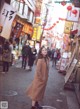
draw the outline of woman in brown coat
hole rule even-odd
[[[32,102],[32,108],[30,109],[42,109],[42,108],[38,103],[38,101],[41,101],[43,99],[46,86],[48,78],[49,66],[49,59],[47,55],[47,49],[43,46],[40,50],[38,55],[37,64],[36,71],[33,82],[32,83],[27,90],[27,95],[31,98]]]

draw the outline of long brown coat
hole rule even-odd
[[[47,64],[44,58],[41,59],[38,59],[36,70],[36,71],[33,82],[32,83],[27,90],[27,95],[34,101],[41,101],[43,99],[46,86],[48,78],[49,65],[49,61],[47,59]]]

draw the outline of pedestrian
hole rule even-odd
[[[60,49],[58,49],[57,54],[57,59],[59,62],[60,57],[61,59],[61,54]]]
[[[10,40],[9,44],[11,51],[11,62],[10,64],[12,67],[13,63],[13,44]]]
[[[57,50],[56,48],[53,55],[52,66],[55,65],[56,67],[57,59]]]
[[[48,79],[49,67],[49,59],[47,54],[47,50],[44,46],[42,47],[41,48],[39,52],[36,65],[37,65],[36,68],[36,70],[33,82],[32,83],[28,88],[26,94],[27,92],[27,95],[31,98],[32,102],[32,106],[31,109],[41,109],[43,108],[39,105],[39,101],[42,101],[44,96],[45,89],[47,84]]]
[[[26,68],[26,63],[27,65],[29,54],[30,56],[31,49],[29,45],[30,44],[25,42],[22,48],[22,68],[26,69],[24,68]]]
[[[51,60],[51,55],[52,53],[49,47],[47,48],[48,52],[48,55]]]
[[[37,51],[34,46],[33,48],[32,46],[31,50],[31,54],[30,52],[28,62],[29,69],[27,69],[31,71],[32,69],[32,67],[36,58]]]
[[[0,41],[0,62],[2,62],[2,52],[3,54],[2,50],[3,51],[2,47],[2,43]]]
[[[5,73],[9,71],[9,66],[11,65],[9,65],[11,61],[11,50],[9,44],[8,40],[7,42],[6,40],[3,46],[3,54],[2,59],[3,57],[2,61],[3,59],[3,73]]]

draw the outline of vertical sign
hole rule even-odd
[[[4,5],[1,11],[0,16],[0,24],[2,27],[3,28],[1,34],[0,35],[5,38],[8,39],[9,39],[11,30],[12,23],[16,14],[15,8],[14,10],[9,4],[5,3],[4,4]]]
[[[73,22],[67,21],[65,22],[64,33],[66,34],[70,34],[70,32],[72,28]]]

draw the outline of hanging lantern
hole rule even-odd
[[[67,10],[70,11],[70,17],[71,15],[72,6],[71,5],[67,7]]]
[[[66,1],[64,0],[61,2],[62,7],[63,6],[67,5],[66,4]]]
[[[55,22],[58,23],[59,23],[59,21]]]
[[[75,18],[78,12],[75,8],[73,11],[72,9],[72,13],[75,14]]]
[[[69,11],[71,11],[72,10],[72,6],[68,6],[67,9]]]

